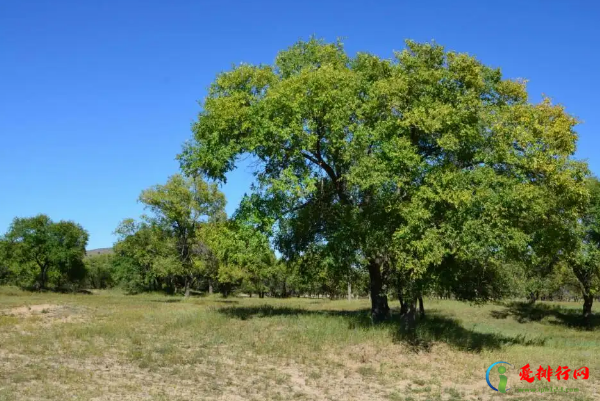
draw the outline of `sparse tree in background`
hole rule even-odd
[[[87,273],[86,277],[86,281],[89,287],[95,289],[104,289],[113,287],[116,284],[114,280],[115,276],[115,258],[113,254],[105,253],[107,254],[93,255],[87,256],[84,261]]]
[[[198,270],[194,258],[193,248],[199,237],[199,232],[203,224],[225,219],[225,197],[218,189],[216,184],[209,184],[199,178],[186,178],[180,175],[171,176],[165,185],[157,185],[142,192],[139,200],[152,212],[152,216],[147,216],[146,220],[162,229],[172,240],[179,264],[168,263],[164,266],[177,267],[176,271],[167,271],[168,274],[182,277],[184,282],[184,293],[187,298],[190,293],[190,289],[197,277]]]
[[[253,227],[242,222],[235,222],[234,226],[235,233],[241,246],[238,259],[238,263],[245,273],[245,279],[248,284],[247,288],[258,294],[260,298],[264,297],[266,293],[270,291],[269,283],[276,274],[278,264],[274,253],[270,246],[268,238],[262,233]]]
[[[200,251],[202,238],[201,233],[203,227],[224,220],[226,216],[224,211],[225,199],[215,184],[209,184],[199,178],[187,178],[180,175],[171,176],[165,185],[157,185],[142,192],[139,199],[152,214],[148,216],[143,216],[144,222],[139,224],[131,220],[125,220],[117,230],[121,235],[121,240],[115,247],[117,254],[126,257],[121,261],[125,264],[121,270],[136,273],[142,268],[145,274],[136,274],[146,285],[159,278],[168,280],[176,291],[180,280],[186,298],[190,295],[191,288],[202,272],[205,254]]]
[[[241,255],[244,251],[242,243],[236,234],[229,221],[212,224],[204,231],[203,239],[214,254],[216,262],[210,271],[208,277],[213,287],[217,286],[224,297],[227,297],[235,287],[239,286],[243,281],[246,275],[241,265],[240,260]]]
[[[46,289],[50,283],[57,287],[64,285],[75,286],[81,283],[85,275],[84,257],[89,234],[78,224],[68,221],[62,221],[55,223],[46,215],[39,215],[31,218],[15,218],[8,230],[3,240],[4,256],[5,262],[14,275],[17,283],[23,286],[32,286],[38,289]]]
[[[322,295],[327,296],[331,299],[335,299],[344,296],[348,297],[348,290],[352,298],[352,292],[363,294],[360,271],[360,262],[354,259],[349,258],[345,258],[339,253],[336,254],[332,248],[324,244],[311,244],[302,254],[296,255],[286,255],[289,257],[288,264],[295,267],[293,273],[298,276],[297,282],[298,287],[310,295]]]
[[[257,184],[247,201],[273,236],[289,238],[284,250],[302,254],[313,245],[325,244],[332,248],[347,247],[363,261],[370,278],[371,311],[374,322],[385,318],[389,310],[387,294],[393,269],[404,270],[406,280],[449,280],[450,289],[463,299],[484,300],[499,296],[515,276],[504,267],[532,251],[537,224],[563,230],[577,214],[585,196],[582,188],[586,165],[571,160],[576,144],[575,119],[546,99],[540,104],[528,104],[525,82],[502,79],[500,71],[486,66],[470,56],[446,51],[439,45],[407,42],[407,48],[390,60],[364,53],[349,57],[340,43],[329,44],[313,39],[297,43],[277,56],[274,65],[241,65],[216,77],[193,129],[193,140],[187,144],[179,157],[183,171],[223,181],[240,155],[251,155],[258,161]],[[414,317],[419,293],[407,294],[408,314]]]
[[[115,282],[121,284],[128,293],[135,293],[143,291],[153,291],[168,288],[170,283],[163,284],[154,267],[157,260],[166,256],[164,236],[160,230],[144,222],[139,223],[131,219],[125,219],[120,223],[115,232],[118,236],[119,240],[114,246],[115,255],[114,260]]]

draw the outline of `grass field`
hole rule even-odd
[[[586,331],[571,326],[581,305],[573,303],[541,303],[533,307],[511,303],[477,306],[451,301],[425,300],[427,318],[419,327],[418,338],[409,341],[400,333],[397,316],[388,323],[373,327],[368,317],[368,300],[334,301],[320,299],[192,298],[168,297],[158,294],[126,296],[114,291],[75,295],[26,293],[14,288],[0,288],[0,400],[399,400],[424,400],[553,399],[592,400],[600,398],[600,330]],[[539,366],[590,367],[589,380],[576,380],[527,383],[519,380],[518,369],[528,362],[535,373]],[[485,372],[490,363],[505,360],[515,367],[507,371],[509,394],[493,392],[485,383]],[[537,388],[552,385],[579,389],[578,393],[516,393],[516,388]],[[495,372],[490,379],[497,386],[499,376]]]

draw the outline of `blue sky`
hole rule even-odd
[[[6,230],[13,218],[45,213],[55,220],[68,219],[81,223],[90,233],[89,249],[113,245],[113,231],[122,218],[140,216],[143,207],[135,201],[143,188],[162,182],[179,168],[174,158],[190,135],[190,126],[200,108],[198,104],[216,74],[239,62],[272,63],[278,51],[312,34],[330,41],[341,36],[349,52],[366,51],[386,57],[403,48],[406,37],[420,41],[434,40],[449,49],[474,54],[486,64],[502,68],[505,77],[528,79],[531,99],[538,102],[543,92],[584,122],[577,128],[580,135],[577,157],[588,160],[593,171],[600,175],[600,144],[599,81],[600,6],[597,2],[535,1],[420,1],[361,2],[355,1],[252,2],[212,1],[129,1],[3,0],[0,5],[0,234]],[[243,166],[231,174],[224,191],[228,199],[227,213],[233,212],[252,179],[247,167]]]

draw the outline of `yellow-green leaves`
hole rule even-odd
[[[407,48],[388,60],[362,52],[351,58],[340,43],[331,44],[313,39],[295,44],[278,55],[273,66],[240,66],[217,77],[193,130],[194,137],[180,157],[184,171],[223,180],[239,155],[252,154],[259,163],[258,183],[244,208],[253,208],[253,219],[276,224],[272,228],[282,249],[298,253],[317,245],[333,249],[343,248],[356,255],[389,260],[394,269],[410,269],[415,276],[443,277],[439,269],[448,269],[454,277],[469,277],[462,291],[466,295],[468,285],[482,285],[474,297],[487,297],[501,285],[482,281],[496,279],[499,266],[525,258],[532,259],[541,242],[554,245],[543,250],[547,254],[564,252],[564,238],[585,199],[584,179],[586,166],[571,160],[577,138],[574,128],[576,120],[563,109],[545,100],[536,105],[528,103],[525,81],[503,79],[499,69],[486,66],[468,54],[449,52],[435,43],[407,42]]]

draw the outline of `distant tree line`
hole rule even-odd
[[[163,185],[157,185],[142,192],[139,199],[150,213],[139,220],[124,219],[115,230],[118,240],[111,253],[87,256],[85,250],[89,234],[74,222],[53,222],[45,215],[28,218],[16,218],[0,242],[0,284],[11,284],[34,290],[65,290],[121,288],[131,294],[153,291],[189,296],[193,292],[209,293],[219,292],[225,296],[239,292],[258,297],[308,296],[337,298],[351,294],[368,295],[366,278],[357,266],[348,266],[348,272],[342,275],[331,259],[318,249],[293,263],[277,257],[268,237],[239,214],[228,220],[224,212],[225,198],[214,184],[209,184],[198,178],[187,178],[175,174]]]
[[[268,237],[255,225],[256,219],[242,206],[230,220],[224,214],[225,198],[216,186],[199,179],[174,175],[163,185],[158,185],[142,192],[140,199],[152,214],[142,216],[141,222],[126,218],[116,229],[119,239],[111,253],[85,256],[88,233],[78,224],[66,221],[54,222],[44,215],[27,218],[16,218],[0,241],[0,284],[11,284],[34,290],[50,289],[72,291],[84,288],[96,289],[121,288],[131,294],[154,291],[189,296],[191,292],[204,293],[220,292],[224,296],[240,292],[253,296],[287,297],[294,296],[327,297],[331,299],[370,295],[369,278],[365,268],[366,261],[346,248],[333,253],[330,246],[313,244],[300,254],[290,258],[276,257],[273,245],[285,250],[284,243],[271,244]],[[569,259],[558,260],[554,265],[528,277],[519,273],[527,270],[527,259],[519,266],[504,265],[506,274],[514,275],[509,293],[529,300],[584,301],[585,310],[590,310],[593,299],[599,295],[598,255],[600,210],[600,183],[595,179],[588,179],[587,186],[590,197],[585,211],[576,225],[580,231],[573,233],[578,240],[578,251]],[[391,272],[386,296],[398,297],[402,313],[407,313],[406,293],[417,293],[420,313],[424,315],[423,296],[459,299],[466,297],[451,280],[427,278],[411,280],[400,270]],[[498,300],[506,297],[501,295],[490,297]]]
[[[115,245],[113,255],[101,255],[88,258],[91,284],[105,287],[119,285],[130,293],[157,291],[188,296],[194,291],[205,293],[219,292],[226,297],[236,291],[259,297],[269,296],[280,297],[307,295],[337,297],[344,295],[348,281],[352,278],[350,285],[360,289],[360,275],[336,277],[331,274],[335,269],[329,269],[319,258],[292,263],[277,258],[268,238],[240,213],[227,220],[224,210],[225,198],[214,184],[209,184],[199,178],[186,178],[180,175],[174,175],[163,185],[158,185],[142,192],[140,200],[152,214],[143,216],[140,222],[127,218],[116,229],[119,239]],[[362,293],[366,295],[363,279]]]

